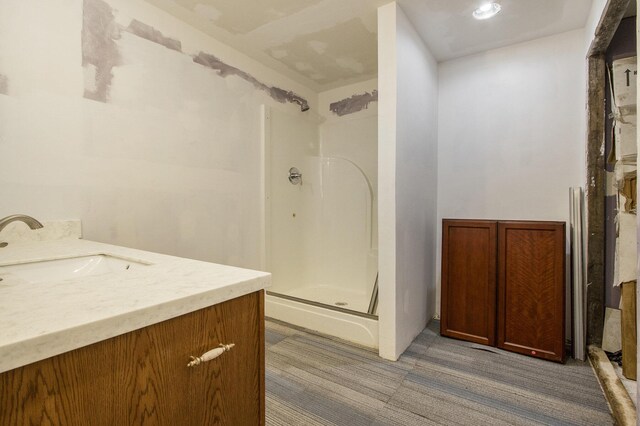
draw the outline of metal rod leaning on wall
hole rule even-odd
[[[573,339],[573,358],[584,361],[586,358],[586,340],[585,327],[586,323],[585,318],[586,304],[584,284],[584,280],[585,272],[583,230],[584,223],[583,204],[583,191],[581,187],[572,187],[570,190],[570,234],[572,271],[571,275],[572,279],[573,325],[572,333]]]

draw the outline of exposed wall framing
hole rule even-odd
[[[587,63],[589,92],[587,102],[588,126],[587,155],[587,176],[586,195],[588,231],[587,240],[587,344],[601,345],[604,320],[604,305],[605,291],[604,286],[605,232],[605,172],[604,149],[605,109],[604,101],[605,97],[605,61],[604,54],[589,56]]]
[[[605,53],[629,5],[631,0],[609,0],[597,27],[587,58],[588,79],[587,114],[587,181],[586,185],[587,227],[588,231],[587,244],[587,344],[601,345],[604,322],[605,293],[604,264],[605,242],[605,161],[604,155],[605,115]]]

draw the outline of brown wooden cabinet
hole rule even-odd
[[[441,334],[447,336],[488,345],[495,345],[496,273],[497,239],[497,223],[492,221],[443,220],[443,229],[441,308]]]
[[[172,425],[263,425],[265,417],[264,346],[264,301],[262,292],[256,292],[207,308],[0,374],[0,425],[137,425],[141,424]],[[236,347],[217,358],[191,368],[186,367],[190,356],[199,356],[221,343],[234,343]]]
[[[507,350],[555,361],[564,361],[565,254],[565,224],[561,222],[545,222],[454,220],[444,219],[443,224],[442,279],[441,304],[441,335],[499,347]]]

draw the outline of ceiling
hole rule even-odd
[[[471,15],[474,9],[485,1],[479,0],[398,0],[402,7],[438,61],[444,61],[496,48],[581,28],[585,26],[593,0],[499,0],[503,10],[494,18],[483,21],[474,20]]]
[[[377,77],[377,8],[392,0],[145,0],[219,40],[241,51],[268,66],[317,91],[321,91]],[[590,11],[592,0],[500,0],[503,10],[496,18],[485,21],[475,21],[470,13],[485,0],[397,0],[439,62],[487,50],[583,27]]]
[[[377,77],[377,8],[392,0],[145,0],[219,40],[241,51],[277,71],[318,92],[348,84]]]

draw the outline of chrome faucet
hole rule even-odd
[[[0,232],[10,223],[16,221],[21,221],[28,225],[30,229],[34,230],[36,229],[43,228],[43,225],[37,220],[32,217],[26,215],[16,214],[18,215],[13,215],[0,219]]]

